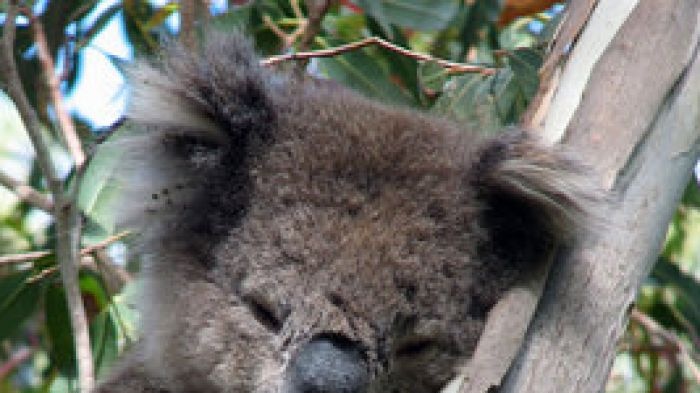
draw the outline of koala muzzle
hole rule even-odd
[[[367,363],[360,347],[355,343],[341,336],[335,335],[325,335],[313,339],[303,347],[292,361],[287,371],[288,388],[287,393],[363,393],[367,391],[368,381]]]

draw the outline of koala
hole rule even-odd
[[[143,335],[95,391],[101,393],[437,393],[447,384],[474,351],[490,310],[523,272],[542,262],[554,247],[573,243],[584,233],[597,197],[590,178],[573,157],[560,148],[545,147],[525,131],[513,130],[494,136],[479,135],[450,120],[416,110],[385,105],[331,83],[295,78],[261,67],[248,40],[239,33],[212,34],[196,53],[177,47],[169,49],[159,64],[141,63],[130,70],[132,101],[128,114],[132,134],[113,142],[123,148],[125,200],[118,215],[127,223],[142,229],[145,280],[142,313]]]

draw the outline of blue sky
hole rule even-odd
[[[82,58],[83,63],[75,87],[66,97],[66,103],[69,109],[95,126],[100,127],[108,126],[116,121],[123,112],[126,104],[126,87],[124,79],[107,56],[112,56],[125,60],[133,60],[133,49],[126,44],[126,38],[121,16],[117,14],[83,51]],[[117,2],[116,0],[101,1],[97,9],[89,16],[96,17],[104,10]]]
[[[114,123],[124,111],[127,98],[127,91],[124,79],[109,58],[113,57],[123,60],[133,60],[134,55],[133,50],[127,43],[126,35],[121,15],[117,14],[92,41],[82,52],[82,65],[78,80],[73,90],[66,95],[66,103],[69,109],[80,117],[96,127],[105,127]],[[90,23],[90,18],[96,19],[104,10],[119,2],[117,0],[102,0],[85,22]],[[227,7],[227,0],[211,0],[211,7],[214,12],[223,12]],[[179,23],[179,16],[176,12],[166,22],[172,30],[177,30]],[[151,0],[152,4],[159,6],[166,4],[169,0]]]

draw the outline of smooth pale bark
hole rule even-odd
[[[615,346],[627,323],[627,314],[641,284],[657,259],[668,224],[697,159],[700,130],[700,63],[697,52],[700,0],[645,0],[624,2],[635,7],[626,10],[619,0],[600,0],[597,11],[608,9],[607,13],[595,11],[564,69],[560,86],[549,109],[546,132],[551,141],[563,135],[563,141],[575,150],[580,151],[593,168],[600,173],[603,186],[613,191],[613,205],[601,209],[606,221],[596,237],[559,258],[550,272],[549,280],[518,357],[504,380],[500,392],[575,393],[602,392],[616,351]],[[609,12],[618,12],[626,18],[611,40],[602,18],[616,19]],[[584,65],[591,59],[576,51],[589,51],[597,45],[603,46],[599,56],[591,68]],[[570,115],[562,116],[553,112],[562,100],[576,106]],[[582,90],[567,90],[566,78],[588,81]]]

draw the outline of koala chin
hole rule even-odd
[[[240,33],[212,34],[197,54],[177,47],[168,50],[159,64],[139,63],[129,71],[132,98],[127,121],[133,132],[106,145],[126,152],[118,180],[125,189],[119,214],[126,226],[138,227],[146,260],[141,338],[95,391],[99,393],[438,393],[472,355],[490,309],[525,270],[543,262],[554,246],[571,244],[587,229],[589,213],[599,197],[591,179],[567,152],[542,145],[525,131],[513,130],[487,138],[449,120],[415,110],[380,104],[329,82],[300,80],[262,68],[250,44]]]

